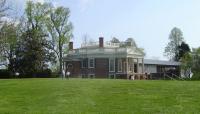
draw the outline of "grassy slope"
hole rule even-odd
[[[123,114],[140,113],[181,113],[196,113],[200,112],[200,82],[190,81],[189,82],[183,81],[139,81],[117,80],[97,80],[75,79],[66,80],[56,79],[25,79],[21,80],[0,80],[0,113],[22,113],[20,112],[29,113],[62,113],[66,112],[71,113],[93,113],[97,112],[106,113],[119,113]]]

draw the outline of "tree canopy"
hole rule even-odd
[[[46,31],[44,21],[45,23],[45,16],[47,16],[49,11],[48,8],[48,4],[34,3],[28,0],[27,5],[27,6],[25,10],[26,12],[19,25],[20,29],[20,38],[18,42],[18,46],[16,51],[18,67],[18,71],[23,74],[26,75],[31,75],[35,72],[42,70],[44,70],[48,68],[48,62],[52,62],[55,58],[54,54],[49,48],[50,41],[48,39],[48,35]]]
[[[178,28],[176,27],[174,27],[171,31],[171,32],[169,36],[169,42],[165,48],[164,55],[166,56],[171,60],[177,61],[179,60],[178,56],[179,58],[179,47],[183,41],[184,40],[182,31]]]
[[[50,35],[52,39],[53,43],[52,50],[56,52],[57,57],[59,61],[59,70],[60,74],[62,74],[63,64],[63,58],[64,50],[66,51],[68,50],[64,49],[64,45],[68,45],[69,42],[72,37],[72,31],[73,27],[71,22],[69,20],[70,12],[69,8],[62,7],[58,7],[56,8],[51,5],[50,6],[50,14],[46,19],[46,24],[48,32]]]
[[[1,21],[2,17],[6,16],[6,12],[8,9],[7,5],[6,7],[6,2],[8,1],[5,0],[0,0],[0,26],[2,22],[2,19]]]
[[[179,47],[178,45],[178,53],[179,51],[178,55],[176,55],[178,60],[182,60],[181,59],[185,54],[190,52],[190,48],[189,45],[184,42],[183,41]]]

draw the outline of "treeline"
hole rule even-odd
[[[169,37],[170,42],[169,42],[165,48],[165,50],[164,55],[168,57],[169,57],[170,60],[175,61],[181,62],[181,73],[184,77],[196,80],[200,80],[200,47],[198,48],[194,48],[190,49],[189,45],[184,41],[183,33],[182,32],[179,28],[176,27],[172,29],[170,34]]]
[[[73,27],[71,22],[69,21],[70,11],[68,8],[62,7],[55,7],[50,3],[43,3],[28,1],[25,8],[24,15],[18,21],[2,20],[3,17],[6,16],[6,11],[10,9],[6,5],[6,0],[1,0],[0,5],[1,6],[0,13],[1,26],[0,31],[0,57],[2,61],[8,61],[7,64],[0,64],[6,66],[7,70],[12,77],[19,74],[22,77],[37,77],[42,75],[51,74],[50,67],[55,66],[58,70],[56,72],[61,73],[63,65],[62,57],[63,58],[63,53],[67,53],[67,47],[68,43],[72,37],[72,31]]]

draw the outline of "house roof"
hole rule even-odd
[[[89,47],[91,48],[82,48],[76,49],[69,51],[68,56],[64,56],[66,57],[77,58],[85,58],[86,56],[89,57],[98,58],[107,57],[105,58],[112,57],[120,58],[129,57],[134,57],[143,58],[144,56],[144,54],[139,50],[133,47],[114,47],[116,48],[110,47],[105,47],[101,48],[97,47],[91,47],[93,48]]]
[[[180,66],[181,63],[179,62],[171,61],[157,60],[148,59],[144,59],[144,64],[157,65],[161,65],[174,66]]]

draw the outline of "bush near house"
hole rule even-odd
[[[191,80],[200,80],[200,72],[194,72],[193,76],[192,76]]]
[[[10,71],[5,69],[1,69],[0,72],[0,79],[7,79],[12,78]]]
[[[18,76],[11,75],[13,74],[8,70],[4,69],[5,70],[0,70],[0,79],[4,79],[19,78],[51,78],[56,77],[54,73],[54,75],[52,75],[52,71],[49,69],[43,70],[28,74],[22,74]]]

